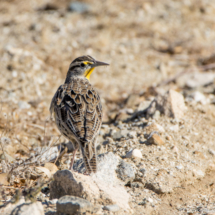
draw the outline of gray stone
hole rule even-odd
[[[63,170],[59,171],[54,174],[54,180],[50,184],[50,199],[59,198],[66,195],[70,195],[75,196],[86,199],[92,203],[98,203],[102,200],[110,203],[111,204],[117,204],[121,208],[122,208],[126,211],[130,211],[129,203],[130,196],[125,189],[121,182],[116,176],[116,170],[119,163],[119,157],[114,155],[114,154],[110,152],[98,156],[97,160],[98,162],[97,169],[97,173],[89,175],[84,175],[76,172],[72,172],[68,170]],[[76,170],[80,172],[84,169],[83,165],[78,165],[80,166],[76,166]]]
[[[116,169],[117,175],[117,177],[124,181],[126,185],[130,180],[132,182],[134,180],[136,171],[135,168],[135,166],[129,163],[124,162],[126,161],[121,160],[117,170]]]
[[[123,129],[118,131],[117,131],[112,134],[112,138],[115,140],[120,140],[122,138],[128,137],[126,136],[130,133],[129,132],[127,129]]]
[[[90,8],[88,4],[81,2],[77,2],[79,1],[70,3],[69,7],[69,11],[81,13],[88,12]]]
[[[143,168],[139,170],[143,175],[146,173],[146,169]]]
[[[103,210],[111,211],[112,212],[116,212],[120,210],[120,207],[119,206],[115,204],[116,205],[107,205],[103,207]]]
[[[57,212],[60,213],[70,214],[72,215],[78,213],[91,212],[93,208],[93,205],[88,201],[84,199],[78,197],[66,195],[66,196],[61,197],[58,201],[56,205],[57,209]]]

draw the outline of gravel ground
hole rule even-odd
[[[25,197],[35,196],[43,205],[46,215],[56,214],[56,203],[50,203],[48,185],[55,170],[68,168],[72,153],[67,153],[53,166],[46,163],[45,170],[39,167],[44,167],[47,155],[50,160],[58,155],[60,142],[63,148],[67,141],[60,135],[54,123],[49,116],[49,106],[53,95],[59,85],[63,83],[69,65],[74,58],[88,54],[101,61],[109,63],[109,67],[96,69],[91,78],[91,82],[98,90],[101,96],[104,111],[103,122],[99,137],[98,154],[112,152],[123,161],[117,175],[130,197],[130,207],[133,214],[215,214],[214,188],[215,160],[215,59],[214,55],[215,35],[214,22],[215,2],[208,0],[191,0],[125,1],[81,1],[81,5],[74,4],[74,1],[37,0],[29,1],[3,0],[0,4],[0,76],[0,87],[1,109],[0,116],[0,133],[1,137],[0,160],[1,207],[14,197],[16,189],[20,189]],[[150,115],[145,110],[154,99],[165,94],[170,89],[182,94],[186,110],[182,110],[183,116],[179,118],[166,114],[170,109],[176,107],[163,105],[163,111],[158,109]],[[121,175],[122,169],[132,166],[134,177]],[[30,195],[32,188],[39,186],[43,187],[42,192],[36,191]],[[113,214],[113,212],[101,209],[98,214]],[[51,146],[52,150],[51,155],[43,153]],[[121,208],[116,214],[126,214]],[[102,199],[98,204],[107,205]],[[76,162],[80,159],[79,153]]]

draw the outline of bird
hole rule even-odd
[[[71,160],[70,166],[70,170],[72,170],[75,157],[77,150],[80,149],[82,153],[82,155],[86,170],[89,174],[97,172],[96,145],[97,138],[102,122],[102,109],[101,100],[99,95],[96,89],[91,85],[90,81],[90,77],[95,68],[99,66],[107,66],[110,64],[95,60],[92,56],[87,55],[85,56],[81,56],[73,60],[69,67],[64,84],[60,85],[53,97],[51,102],[50,109],[51,116],[55,115],[54,116],[57,127],[62,135],[68,139],[72,143],[74,147],[73,156]]]

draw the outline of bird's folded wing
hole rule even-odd
[[[102,121],[102,109],[99,96],[97,92],[93,89],[91,85],[87,80],[81,79],[75,79],[69,84],[65,84],[60,86],[57,91],[53,99],[51,104],[50,111],[54,110],[55,115],[59,120],[67,133],[69,132],[73,134],[76,138],[83,146],[87,143],[91,144],[90,143],[97,134],[100,128]]]

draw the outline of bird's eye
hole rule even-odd
[[[83,63],[81,63],[81,67],[85,67],[85,64]]]

